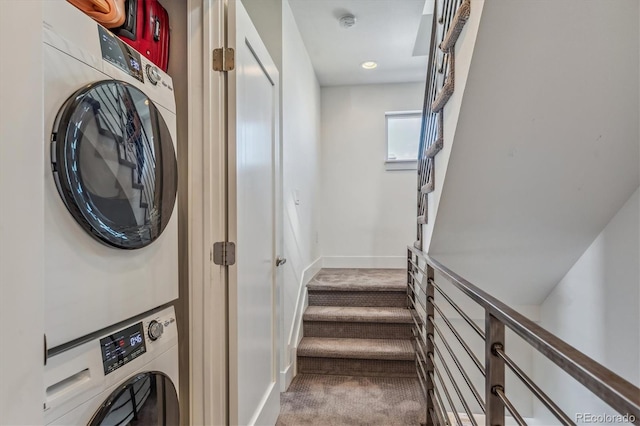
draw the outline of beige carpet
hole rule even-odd
[[[425,420],[425,409],[421,391],[417,379],[406,378],[364,377],[300,374],[294,378],[288,390],[281,397],[281,412],[276,424],[282,426],[325,425],[329,426],[348,425],[418,425]]]

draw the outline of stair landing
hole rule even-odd
[[[407,275],[406,271],[401,269],[323,269],[313,278],[307,286],[308,290],[327,291],[406,291]]]

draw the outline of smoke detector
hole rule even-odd
[[[349,13],[344,15],[339,18],[339,23],[341,27],[346,28],[350,28],[355,25],[356,21],[356,17],[352,14]]]

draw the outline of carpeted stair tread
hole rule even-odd
[[[303,317],[304,321],[346,322],[366,322],[389,323],[412,323],[412,318],[409,310],[405,308],[383,307],[357,307],[349,306],[345,307],[337,306],[310,306],[306,309]]]
[[[354,359],[395,360],[415,360],[415,355],[411,340],[407,339],[369,339],[304,337],[298,346],[297,353],[299,357],[349,358]]]
[[[344,291],[383,292],[396,291],[401,292],[406,291],[406,271],[401,269],[322,269],[309,283],[307,287],[309,291]]]

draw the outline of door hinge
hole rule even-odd
[[[213,71],[230,71],[234,69],[235,63],[235,53],[233,48],[218,48],[213,50]]]
[[[231,242],[218,242],[214,243],[213,252],[213,260],[215,264],[223,266],[230,266],[235,264],[235,243]]]

